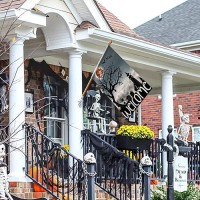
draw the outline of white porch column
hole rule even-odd
[[[82,160],[83,158],[83,153],[81,141],[81,131],[83,128],[83,111],[82,104],[80,107],[80,101],[82,98],[82,56],[83,52],[74,51],[69,53],[69,138],[70,152],[78,158]]]
[[[167,132],[168,125],[172,125],[173,128],[174,126],[174,115],[173,96],[173,76],[175,73],[176,72],[167,71],[162,73],[162,135],[164,139],[167,139],[168,131]],[[164,153],[163,156],[163,161],[164,166],[163,169],[164,175],[167,175],[167,153]]]
[[[9,93],[9,131],[11,139],[10,141],[12,146],[10,148],[10,168],[9,181],[25,181],[25,175],[24,171],[25,167],[25,155],[23,154],[25,146],[25,134],[24,130],[22,126],[25,122],[25,118],[24,87],[24,48],[23,50],[24,44],[24,39],[16,37],[10,43],[10,56],[9,79],[9,88],[10,86]]]

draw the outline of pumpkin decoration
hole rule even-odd
[[[41,167],[35,166],[32,168],[30,168],[29,173],[29,175],[39,182],[39,183],[43,184],[45,183],[41,182],[45,180],[42,180],[42,174],[41,174],[42,172],[40,168]],[[46,192],[46,190],[44,189],[38,184],[34,182],[33,184],[33,188],[35,192]]]
[[[150,179],[150,184],[153,185],[158,185],[158,180],[154,179],[152,179],[151,181]],[[150,177],[152,178],[156,178],[154,174]]]

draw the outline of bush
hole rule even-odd
[[[195,187],[193,183],[192,182],[188,184],[188,186],[187,191],[182,192],[174,191],[174,200],[200,200],[200,191],[196,188]],[[167,200],[167,192],[163,187],[159,186],[157,187],[157,191],[152,191],[151,190],[152,194],[151,200]]]

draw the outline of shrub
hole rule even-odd
[[[174,191],[174,200],[200,200],[200,191],[196,188],[195,187],[193,183],[191,181],[188,185],[187,190],[183,192]],[[157,187],[157,191],[151,191],[152,193],[151,200],[167,200],[167,192],[163,187],[159,186]]]

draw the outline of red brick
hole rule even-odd
[[[39,192],[34,192],[33,194],[33,198],[39,198],[43,197],[43,193]]]
[[[17,182],[9,182],[9,186],[10,188],[13,187],[17,187]]]
[[[200,117],[200,101],[199,103],[200,92],[187,92],[189,93],[185,93],[177,94],[174,98],[174,128],[178,128],[180,124],[180,122],[178,110],[178,105],[182,105],[183,107],[183,112],[186,113],[192,114],[190,117],[190,125],[194,126],[195,125],[200,125],[200,120],[197,118]],[[147,96],[142,103],[142,124],[147,124],[155,133],[156,137],[158,137],[158,131],[162,129],[162,101],[156,96]],[[191,139],[192,134],[190,132],[189,139],[190,141]]]

